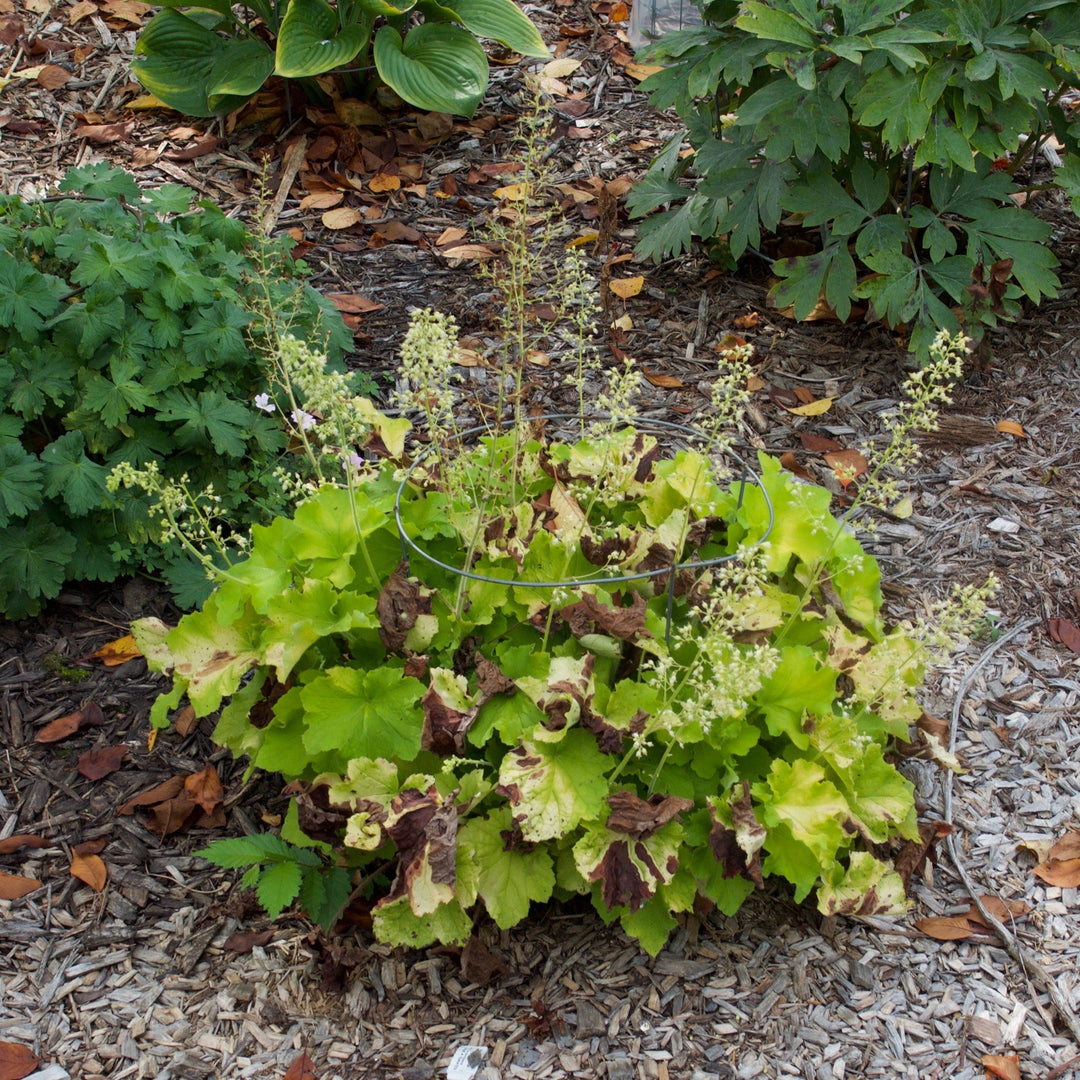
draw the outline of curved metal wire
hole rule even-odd
[[[723,564],[740,557],[740,552],[705,560],[692,560],[653,570],[619,575],[591,575],[555,581],[530,581],[494,577],[445,563],[429,554],[406,534],[401,514],[401,497],[414,472],[437,447],[431,445],[412,462],[402,479],[395,495],[394,512],[404,562],[408,563],[410,549],[431,564],[456,576],[487,583],[509,585],[516,587],[553,589],[595,584],[618,584],[669,575],[669,624],[674,592],[670,587],[678,571],[704,569]],[[765,501],[768,513],[768,525],[764,533],[749,548],[755,548],[766,542],[772,530],[775,518],[772,502],[759,477],[740,456],[729,450],[728,454],[742,467],[736,509],[741,508],[747,477],[759,488]],[[657,419],[641,420],[635,426],[647,432],[649,427],[676,432],[688,437],[707,440],[703,432],[688,426]],[[542,421],[581,420],[580,416],[573,414],[551,413],[529,418]],[[490,433],[491,428],[485,424],[461,432],[456,441],[460,442],[474,435]],[[499,423],[500,428],[508,426],[515,421],[506,420]],[[601,414],[589,419],[611,419]]]

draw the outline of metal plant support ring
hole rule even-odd
[[[667,620],[670,627],[674,595],[672,587],[676,573],[685,570],[701,570],[724,564],[741,556],[739,552],[710,559],[681,562],[654,570],[616,575],[592,575],[558,581],[521,581],[510,578],[497,578],[445,563],[428,553],[406,534],[401,514],[401,497],[414,472],[436,448],[432,444],[414,460],[405,473],[395,494],[394,513],[403,559],[408,564],[411,551],[438,568],[456,576],[487,583],[526,588],[575,588],[592,584],[620,584],[667,575],[669,579]],[[751,550],[764,544],[770,536],[775,518],[772,502],[759,477],[740,456],[728,450],[728,455],[742,468],[736,509],[741,507],[747,479],[756,485],[764,498],[768,513],[768,525],[764,533],[750,546]],[[704,433],[688,426],[650,418],[635,425],[636,429],[649,433],[650,426],[662,432],[675,432],[691,439],[707,440]],[[579,421],[582,417],[572,414],[551,413],[529,419],[548,421],[572,420]],[[482,425],[463,431],[457,438],[458,443],[474,435],[492,433],[490,426]],[[587,419],[600,420],[611,418],[598,415]],[[514,421],[508,420],[501,423],[501,427],[509,426]]]

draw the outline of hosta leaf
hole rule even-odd
[[[441,6],[452,11],[466,28],[478,36],[495,40],[524,56],[546,58],[550,55],[548,48],[536,27],[512,0],[441,0]]]
[[[352,60],[366,43],[370,32],[368,25],[359,22],[339,29],[338,14],[323,0],[291,0],[282,21],[277,42],[275,73],[284,77],[299,78],[314,76],[327,72]]]
[[[252,54],[247,41],[222,37],[193,19],[172,9],[165,9],[152,18],[139,37],[131,64],[132,72],[144,87],[172,108],[189,116],[208,116],[230,112],[244,103],[250,95],[231,96],[218,94],[212,107],[208,99],[208,91],[223,82],[232,57],[237,57],[246,71]]]
[[[237,100],[248,98],[255,94],[274,71],[275,61],[274,53],[261,41],[256,39],[240,39],[230,44],[229,52],[221,56],[208,76],[206,90],[208,107],[214,114],[233,109]]]
[[[410,30],[403,41],[398,31],[389,26],[381,26],[374,39],[374,60],[380,76],[401,98],[418,108],[472,117],[488,84],[488,62],[483,50],[470,32],[452,24],[422,24]]]

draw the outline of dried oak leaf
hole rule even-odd
[[[652,795],[647,802],[628,790],[610,794],[608,798],[610,813],[605,825],[610,831],[626,833],[639,838],[649,836],[694,805],[693,800],[675,796]]]
[[[124,743],[116,746],[96,748],[85,752],[78,758],[76,768],[81,775],[91,780],[99,780],[118,770],[124,757],[128,752],[128,748]]]
[[[20,1080],[34,1072],[39,1064],[39,1060],[27,1046],[7,1041],[0,1041],[0,1080]]]
[[[104,713],[96,703],[91,701],[78,711],[59,718],[51,722],[41,729],[35,737],[35,743],[44,744],[61,741],[84,727],[101,726],[107,722]]]

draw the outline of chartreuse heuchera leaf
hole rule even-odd
[[[142,493],[109,491],[107,482],[114,466],[156,467],[165,481],[184,478],[193,497],[212,490],[215,521],[226,537],[269,521],[287,502],[274,469],[295,470],[280,420],[254,407],[254,398],[269,389],[267,304],[277,323],[327,349],[336,370],[351,338],[335,308],[302,283],[306,267],[287,258],[287,244],[257,238],[214,206],[196,202],[194,192],[174,184],[144,196],[130,174],[100,164],[72,170],[60,185],[61,195],[32,204],[11,196],[0,198],[0,525],[0,613],[12,618],[33,614],[69,580],[108,579],[140,570],[166,577],[189,608],[211,592],[205,573],[174,537],[163,542],[162,519]],[[185,18],[169,8],[160,14],[167,20]]]
[[[475,537],[476,509],[470,498],[406,481],[392,458],[371,467],[349,490],[329,486],[255,534],[247,560],[235,564],[202,609],[172,629],[146,619],[133,628],[152,667],[172,673],[173,689],[153,706],[156,725],[186,696],[199,716],[222,710],[214,737],[257,768],[278,770],[294,781],[289,840],[310,836],[306,846],[245,838],[220,849],[220,864],[249,866],[249,881],[272,911],[296,898],[324,924],[358,887],[367,894],[379,940],[413,946],[467,941],[480,910],[508,930],[555,896],[587,895],[600,913],[655,953],[684,913],[703,901],[733,913],[751,892],[784,880],[799,901],[816,891],[822,911],[864,914],[902,910],[904,894],[886,853],[917,835],[912,787],[885,755],[892,738],[907,738],[927,657],[922,640],[885,622],[877,564],[830,514],[828,493],[800,483],[762,454],[756,484],[713,482],[705,459],[685,450],[667,457],[654,437],[622,432],[573,444],[531,444],[519,461],[521,500]],[[682,573],[668,622],[667,577],[607,580],[640,565],[642,550],[665,565],[713,556],[742,561]],[[419,556],[405,564],[393,509],[398,484],[401,527],[434,559],[452,568],[472,546],[475,568],[494,580],[464,579]],[[603,505],[577,505],[577,476],[589,478],[614,459],[621,463]],[[527,589],[521,577],[580,566],[599,582]],[[461,470],[490,470],[491,443],[462,449]]]
[[[778,278],[771,299],[800,321],[827,307],[846,321],[857,304],[895,331],[906,329],[910,348],[924,362],[938,329],[959,330],[977,339],[1000,319],[1014,317],[1024,296],[1035,302],[1058,292],[1057,257],[1048,248],[1049,228],[1021,200],[1035,148],[1048,137],[1061,147],[1053,180],[1080,209],[1080,129],[1065,105],[1080,89],[1077,24],[1073,0],[1049,0],[1034,7],[983,0],[948,6],[929,0],[894,3],[782,0],[712,3],[696,0],[703,25],[663,34],[638,56],[663,68],[641,83],[655,108],[676,108],[685,129],[669,141],[627,198],[632,217],[642,217],[638,254],[659,259],[679,254],[699,236],[728,265],[752,252],[766,256]],[[799,225],[799,241],[813,250],[774,261],[772,250]],[[983,287],[991,267],[1004,287],[998,296]]]

